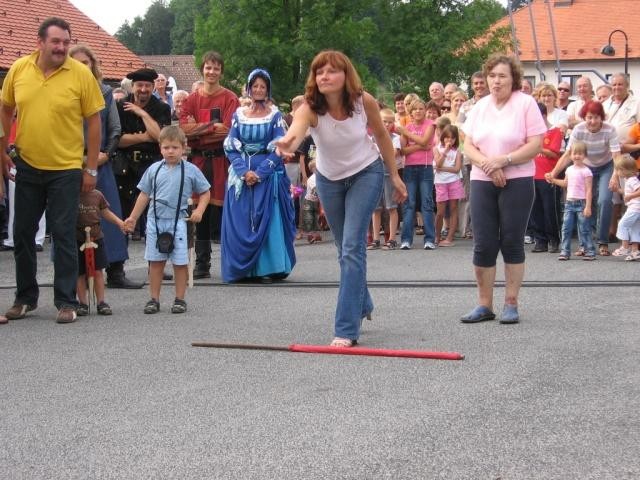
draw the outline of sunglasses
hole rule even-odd
[[[566,92],[570,92],[570,90],[566,88],[557,88],[558,91]]]

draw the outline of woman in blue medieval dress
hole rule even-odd
[[[234,282],[246,279],[256,279],[268,284],[274,279],[284,279],[292,270],[295,264],[294,240],[296,231],[293,205],[290,194],[290,183],[285,171],[283,161],[275,152],[275,141],[285,134],[283,117],[277,108],[267,105],[271,95],[271,78],[266,70],[256,69],[250,73],[247,83],[247,90],[251,98],[251,105],[239,108],[233,116],[231,129],[224,143],[225,152],[231,164],[223,210],[221,253],[222,281]]]

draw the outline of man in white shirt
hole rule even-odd
[[[578,96],[577,100],[569,104],[567,111],[569,118],[569,128],[572,129],[577,124],[583,121],[584,119],[580,117],[579,112],[587,101],[593,99],[593,87],[590,78],[582,75],[576,82],[576,87]]]

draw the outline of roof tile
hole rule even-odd
[[[55,16],[63,18],[71,24],[72,43],[81,43],[89,45],[94,51],[100,60],[102,73],[106,80],[120,80],[130,71],[140,68],[144,65],[143,61],[79,10],[67,0],[0,0],[0,70],[8,70],[15,60],[36,50],[37,30],[41,22],[48,17]]]
[[[640,37],[637,33],[637,27],[640,23],[640,11],[637,0],[578,0],[558,2],[550,0],[549,5],[551,9],[560,60],[583,60],[602,59],[601,48],[607,44],[610,32],[617,29],[623,30],[629,38],[628,58],[640,58]],[[538,46],[541,61],[554,61],[555,57],[548,11],[545,0],[532,0],[531,8]],[[514,11],[513,15],[519,47],[520,61],[535,61],[536,57],[529,8],[526,6]],[[613,58],[624,59],[624,38],[622,34],[617,33],[612,36],[612,44],[617,52]],[[495,27],[509,27],[509,17],[507,15],[493,26]]]

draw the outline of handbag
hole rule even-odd
[[[173,252],[175,245],[174,239],[175,237],[180,210],[180,204],[182,196],[184,183],[184,162],[181,161],[181,177],[178,200],[176,208],[176,213],[174,222],[173,233],[165,232],[160,233],[158,229],[158,220],[156,207],[157,179],[162,164],[158,167],[155,173],[153,185],[153,206],[156,232],[157,238],[156,243],[156,247],[160,253],[169,254]]]

